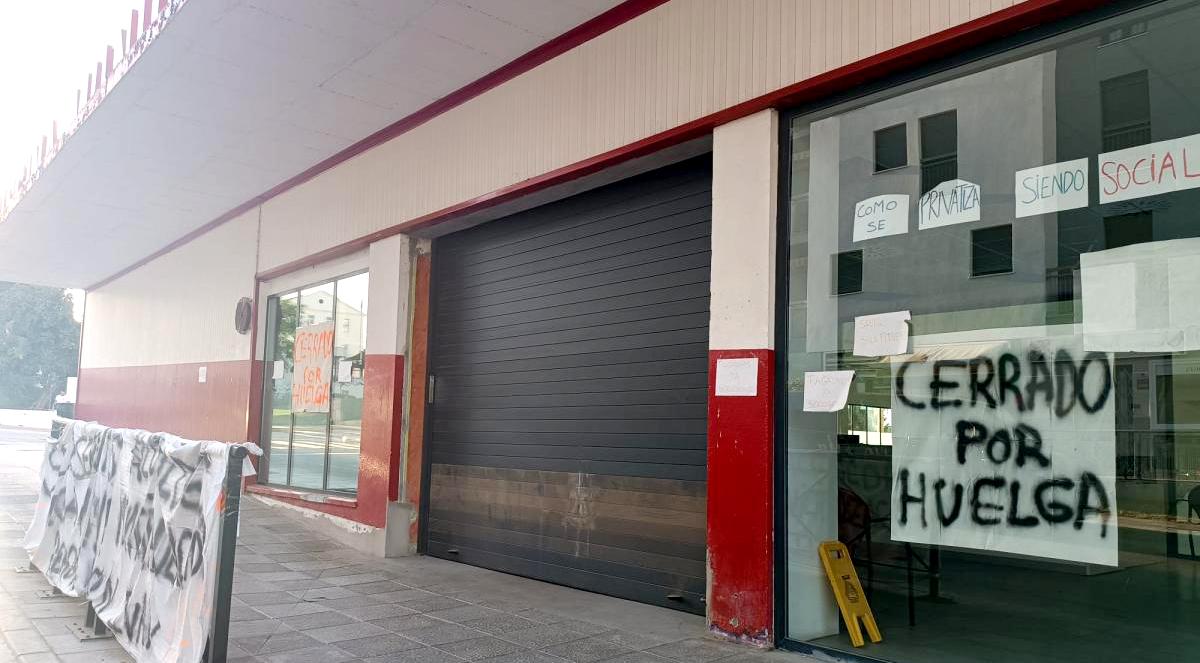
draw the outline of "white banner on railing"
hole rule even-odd
[[[224,484],[231,444],[189,441],[167,434],[108,428],[94,423],[70,422],[47,448],[41,472],[41,487],[33,521],[23,542],[33,564],[64,594],[86,598],[123,647],[139,663],[167,661],[200,662],[212,623]],[[247,445],[253,453],[262,453],[253,445]]]

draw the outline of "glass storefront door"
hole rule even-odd
[[[791,116],[786,147],[789,190],[786,343],[783,503],[786,513],[783,610],[786,643],[898,662],[1167,661],[1200,660],[1200,222],[1200,53],[1191,47],[1200,30],[1200,2],[1166,1],[1145,6],[825,110]],[[885,640],[853,648],[818,559],[817,545],[838,539],[849,548]]]

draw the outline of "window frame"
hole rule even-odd
[[[331,310],[336,333],[337,285],[339,281],[371,272],[368,267],[361,267],[347,272],[342,272],[298,284],[290,283],[285,287],[273,289],[266,297],[266,303],[264,307],[262,360],[262,387],[259,438],[257,442],[263,451],[259,474],[260,485],[275,488],[342,497],[352,496],[357,497],[357,482],[355,490],[329,489],[329,458],[331,443],[332,413],[327,414],[325,421],[325,442],[323,455],[322,488],[292,486],[292,475],[295,427],[295,411],[289,412],[288,461],[284,484],[270,480],[271,433],[272,403],[274,393],[272,373],[274,361],[279,359],[273,356],[274,337],[279,333],[270,311],[277,309],[281,297],[295,294],[299,306],[302,302],[300,293],[304,290],[327,284],[332,285],[333,306]],[[330,379],[330,404],[333,402],[334,379]]]
[[[788,319],[790,303],[791,231],[790,205],[792,164],[791,131],[794,122],[802,118],[815,121],[886,99],[982,71],[1043,52],[1053,40],[1083,29],[1095,30],[1126,20],[1125,14],[1158,6],[1167,0],[1144,2],[1124,0],[1106,6],[1093,8],[990,41],[980,46],[970,46],[946,56],[934,56],[926,63],[906,68],[898,73],[889,73],[869,82],[856,85],[848,82],[837,91],[815,102],[781,110],[778,125],[778,186],[776,190],[777,220],[775,318],[775,375],[786,376],[788,367]],[[773,493],[775,501],[773,537],[774,554],[773,643],[781,650],[820,656],[853,663],[872,663],[879,660],[865,655],[788,637],[787,567],[789,558],[787,546],[788,519],[787,484],[788,387],[777,377],[774,395],[774,469]]]

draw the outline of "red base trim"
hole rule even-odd
[[[79,382],[87,387],[80,391],[75,416],[80,419],[94,420],[106,425],[166,432],[193,439],[208,439],[229,442],[246,442],[248,409],[252,387],[252,362],[243,360],[146,366],[81,369]],[[206,367],[206,383],[199,383],[198,374],[201,367]]]
[[[710,579],[708,614],[710,630],[722,636],[766,647],[773,645],[773,583],[774,477],[773,472],[774,350],[711,350],[709,356],[708,472],[708,551]],[[718,359],[753,358],[758,360],[757,396],[715,396],[716,363]]]

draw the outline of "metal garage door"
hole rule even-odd
[[[439,239],[434,250],[434,321],[430,338],[433,404],[430,411],[430,496],[425,541],[428,554],[645,602],[702,613],[705,585],[706,408],[711,196],[711,163],[706,156]]]

